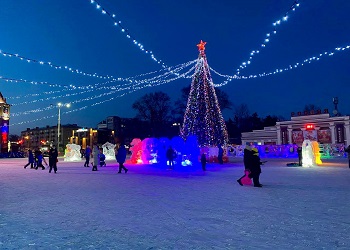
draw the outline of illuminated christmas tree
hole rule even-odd
[[[228,136],[225,123],[221,112],[210,73],[209,68],[204,50],[206,42],[201,41],[198,45],[199,55],[196,66],[195,72],[192,79],[191,87],[184,116],[184,121],[181,130],[181,135],[184,140],[189,136],[196,136],[198,141],[198,145],[202,147],[205,146],[215,146],[219,144],[223,145],[228,142]]]

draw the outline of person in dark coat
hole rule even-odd
[[[251,173],[250,173],[249,177],[252,178],[253,178],[254,187],[262,187],[262,185],[260,183],[259,179],[261,172],[261,167],[259,167],[263,164],[260,160],[260,159],[257,147],[252,149],[253,154],[251,160],[251,164],[249,169]]]
[[[33,153],[34,157],[34,168],[36,168],[38,164],[38,157],[41,153],[40,149],[38,148],[36,149],[35,149]]]
[[[204,152],[201,156],[201,160],[202,170],[205,171],[206,171],[206,162],[207,162],[205,153]]]
[[[219,164],[223,164],[223,149],[221,145],[219,143],[218,147],[219,151],[218,149],[218,160]]]
[[[297,149],[298,156],[299,162],[299,166],[302,166],[302,147],[299,146]]]
[[[84,164],[84,167],[89,167],[90,156],[91,156],[92,151],[89,145],[88,145],[85,151],[85,158],[86,160]]]
[[[119,164],[119,169],[118,173],[122,173],[121,172],[123,168],[126,174],[128,172],[128,170],[124,165],[124,163],[126,159],[126,149],[124,145],[125,144],[121,144],[119,148],[118,149],[116,157],[116,159]]]
[[[251,159],[253,154],[252,152],[252,148],[248,145],[247,145],[244,150],[244,155],[243,160],[245,169],[249,169],[249,167],[251,163]]]
[[[43,170],[46,168],[43,165],[43,160],[47,167],[47,164],[40,149],[38,149],[35,151],[36,165],[36,169],[35,167],[36,171],[40,166],[42,169]]]
[[[349,169],[350,167],[350,145],[348,145],[348,146],[345,150],[346,153],[347,151],[347,155],[349,164]]]
[[[58,152],[55,146],[52,146],[49,151],[49,167],[50,165],[49,173],[51,173],[52,169],[54,169],[54,173],[57,173],[57,164]]]
[[[29,149],[28,152],[28,163],[23,167],[25,168],[29,165],[31,165],[31,169],[32,169],[35,167],[33,166],[34,162],[34,156],[32,150]]]
[[[175,152],[172,147],[173,146],[169,146],[169,147],[166,152],[166,156],[168,161],[169,161],[169,168],[172,169],[173,169],[174,162],[174,158]]]

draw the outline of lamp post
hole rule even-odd
[[[68,108],[70,107],[70,104],[69,103],[65,104],[59,103],[57,104],[58,110],[58,118],[57,133],[57,150],[59,154],[60,135],[60,124],[61,120],[60,115],[61,115],[61,111],[60,111],[62,106],[64,106]]]
[[[30,140],[29,142],[30,137],[27,135],[24,137],[27,141],[27,148],[30,149],[30,145],[29,147],[30,144]]]
[[[333,114],[336,116],[340,115],[338,114],[338,110],[337,106],[339,101],[338,98],[339,97],[334,97],[333,99],[334,109]]]

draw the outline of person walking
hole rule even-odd
[[[84,167],[89,167],[89,163],[91,154],[91,149],[89,145],[87,145],[87,147],[85,151],[85,158],[86,160],[84,164]]]
[[[93,164],[92,162],[93,166],[92,171],[97,171],[98,169],[97,170],[97,166],[99,163],[99,149],[97,144],[95,143],[93,146],[92,156],[93,158]]]
[[[24,166],[25,170],[27,166],[30,165],[31,165],[31,169],[35,168],[34,167],[33,164],[34,166],[34,157],[33,153],[31,149],[29,149],[28,152],[28,163]]]
[[[243,162],[244,164],[245,169],[249,169],[249,167],[251,163],[251,158],[253,157],[251,157],[253,153],[252,152],[252,148],[248,145],[247,144],[244,150]]]
[[[345,150],[345,152],[347,152],[348,161],[349,165],[349,169],[350,167],[350,145],[348,145],[348,146]]]
[[[202,170],[205,171],[206,171],[206,162],[207,162],[205,153],[204,152],[201,156],[201,160]]]
[[[166,152],[166,156],[169,163],[169,169],[171,169],[171,171],[174,167],[174,161],[173,163],[174,159],[175,152],[172,147],[173,146],[169,146],[168,150]]]
[[[49,173],[51,173],[52,169],[54,169],[54,173],[57,173],[57,164],[58,152],[55,146],[54,145],[50,148],[49,153],[49,164],[50,170],[49,168]]]
[[[119,164],[119,169],[118,173],[122,173],[121,172],[123,168],[126,174],[128,172],[128,170],[124,165],[124,163],[126,159],[126,149],[124,144],[122,143],[119,147],[117,152],[116,159]]]
[[[302,166],[302,148],[300,145],[297,149],[298,156],[299,162],[299,166]]]
[[[259,167],[263,164],[260,160],[260,159],[257,147],[252,149],[253,154],[251,160],[250,173],[249,177],[253,178],[254,187],[262,187],[262,185],[259,180],[259,179],[261,172],[261,167]]]
[[[223,149],[221,145],[219,143],[218,147],[219,151],[218,149],[218,160],[219,164],[221,164],[222,166],[223,162]]]
[[[35,152],[37,161],[37,164],[35,169],[37,170],[40,166],[42,169],[43,170],[45,170],[45,166],[44,168],[42,161],[43,163],[43,160],[46,166],[49,164],[47,164],[45,159],[44,158],[42,153],[41,150],[37,149]]]

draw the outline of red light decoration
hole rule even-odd
[[[8,133],[6,132],[2,132],[2,136],[1,134],[2,138],[2,144],[6,144],[8,139]]]
[[[197,43],[197,46],[199,50],[200,51],[204,51],[205,50],[205,46],[207,42],[203,42],[202,39],[198,45]]]
[[[306,126],[306,130],[314,130],[314,125],[312,124],[306,124],[305,128]]]

